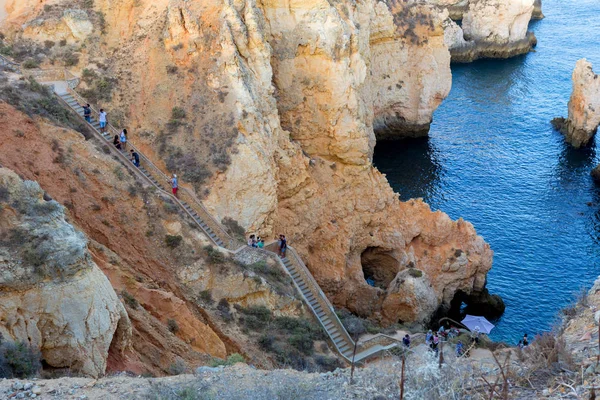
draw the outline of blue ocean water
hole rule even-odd
[[[435,113],[430,138],[389,143],[376,147],[374,161],[403,199],[422,197],[434,209],[440,209],[455,219],[461,217],[471,222],[495,251],[493,268],[488,276],[488,290],[502,296],[508,308],[491,335],[494,339],[515,343],[525,331],[530,335],[550,329],[560,310],[583,288],[589,288],[600,273],[600,189],[595,186],[589,174],[591,169],[600,162],[595,143],[587,149],[576,150],[565,144],[561,135],[553,130],[549,120],[557,116],[566,116],[573,69],[578,58],[586,58],[594,64],[596,73],[600,72],[600,0],[544,0],[545,20],[530,23],[538,39],[537,52],[507,60],[486,60],[464,65],[453,65],[453,87],[449,96]]]

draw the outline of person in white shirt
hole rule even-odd
[[[102,109],[100,109],[99,116],[99,120],[100,130],[103,134],[104,133],[106,132],[107,118],[107,113]]]
[[[120,134],[119,140],[120,140],[121,149],[124,151],[126,150],[127,142],[127,130],[125,129],[124,128]]]

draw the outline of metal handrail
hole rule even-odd
[[[337,315],[334,308],[294,248],[288,245],[287,251],[293,257],[288,257],[298,269],[303,276],[311,291],[316,297],[321,305],[330,310],[330,317],[348,344],[354,347],[355,343]],[[243,251],[246,245],[242,243],[239,247],[237,242],[208,211],[197,197],[186,188],[181,191],[192,199],[193,203],[200,208],[203,215],[203,221],[208,224],[210,228],[220,233],[219,238],[227,245],[227,249],[235,253]],[[168,182],[169,178],[162,170],[151,161],[128,140],[129,147],[137,152],[144,167],[154,173],[158,181]],[[79,79],[68,71],[63,69],[64,79],[68,84],[67,92],[80,104],[89,104],[86,100],[73,89],[79,83]],[[156,184],[147,176],[136,168],[131,168],[135,173],[174,201],[194,220],[193,214],[184,206],[181,200],[167,191],[163,187]],[[383,340],[399,343],[396,339],[386,335],[380,334],[364,342],[356,343],[357,348],[366,349],[373,347],[364,348],[367,343]],[[293,282],[305,301],[319,321],[323,328],[327,332],[325,325],[318,316],[317,312],[303,294],[296,282],[292,277]],[[289,272],[283,262],[276,253],[267,249],[277,242],[268,244],[263,251],[276,258],[280,266],[288,273]],[[113,144],[92,126],[94,134],[107,144]],[[117,136],[120,132],[113,125],[107,124],[106,129]],[[115,149],[121,159],[129,166],[130,161],[126,155]],[[349,357],[345,356],[338,345],[332,340],[340,355],[347,360],[352,361]],[[98,119],[99,111],[91,105],[90,107],[93,115]],[[368,355],[373,356],[379,352]],[[207,232],[200,226],[210,237]]]
[[[186,188],[180,188],[180,193],[183,192],[186,196],[190,198],[193,203],[201,209],[204,219],[209,219],[205,223],[211,223],[210,226],[213,231],[216,229],[219,233],[215,232],[219,237],[227,246],[228,249],[233,250],[237,248],[236,242],[215,218],[208,211],[197,197]],[[161,181],[168,182],[170,179],[164,172],[149,159],[128,139],[128,146],[132,149],[137,152],[146,169],[150,169],[154,174],[159,182]],[[81,96],[74,90],[69,88],[69,92],[76,100],[82,104],[89,104],[86,99]],[[106,129],[113,135],[119,135],[120,131],[116,129],[113,125],[107,124]],[[97,119],[99,114],[97,109],[92,106],[90,106],[93,115],[95,115]]]

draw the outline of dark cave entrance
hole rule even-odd
[[[389,285],[396,276],[400,269],[400,264],[397,259],[393,257],[390,250],[377,247],[369,247],[361,253],[361,262],[364,278],[369,285],[383,289],[387,289]]]

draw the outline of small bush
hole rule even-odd
[[[184,109],[180,107],[173,107],[172,110],[172,119],[174,120],[185,119],[186,117],[186,113]]]
[[[180,245],[183,239],[184,238],[180,235],[166,235],[165,239],[165,243],[167,247],[174,249]]]
[[[68,67],[74,66],[78,64],[79,62],[79,55],[76,54],[70,51],[67,51],[63,56],[63,61],[65,66]]]
[[[229,234],[233,237],[245,243],[246,232],[244,228],[235,220],[228,217],[224,217],[221,222],[224,226]]]
[[[291,345],[298,350],[303,353],[307,355],[311,355],[314,351],[312,338],[310,336],[301,334],[293,334],[288,340]]]
[[[170,65],[166,67],[166,69],[168,74],[176,74],[178,71],[178,67],[174,65]]]
[[[179,326],[176,321],[172,319],[168,319],[167,323],[167,327],[170,332],[174,334],[176,334],[179,330]]]
[[[177,375],[184,374],[187,370],[187,365],[183,359],[179,358],[174,362],[176,363],[171,364],[169,368],[169,373],[172,375]]]
[[[114,173],[119,180],[123,180],[125,177],[125,175],[121,166],[116,166],[113,170]]]
[[[315,357],[315,361],[322,371],[332,371],[338,368],[342,368],[344,366],[343,365],[338,358],[326,356],[319,355]]]
[[[211,292],[210,290],[204,290],[200,292],[198,296],[199,300],[200,300],[207,304],[211,304],[214,303]]]
[[[229,366],[233,365],[237,363],[245,363],[245,360],[243,356],[238,353],[233,353],[224,360],[217,358],[213,358],[209,364],[209,366],[213,367],[224,366]]]
[[[122,290],[121,293],[122,296],[124,301],[130,308],[134,309],[138,309],[139,305],[139,303],[136,298],[125,290]]]
[[[229,302],[224,298],[223,298],[218,302],[217,307],[217,309],[219,312],[222,318],[227,322],[233,321],[233,317],[231,313],[230,306]]]
[[[41,356],[40,352],[23,342],[14,343],[4,342],[0,334],[0,378],[30,378],[35,376],[40,372],[42,367],[41,362]]]
[[[409,269],[409,274],[410,276],[415,278],[419,278],[423,276],[423,272],[420,270],[412,268]]]
[[[128,192],[131,197],[133,197],[137,196],[138,192],[138,187],[135,185],[129,185],[128,188]]]
[[[224,254],[219,251],[212,246],[209,245],[204,248],[207,254],[208,259],[209,263],[213,265],[217,265],[224,264],[226,259]]]
[[[37,68],[41,65],[40,64],[37,60],[33,59],[29,58],[31,59],[28,59],[24,62],[22,63],[22,67],[26,69],[32,69]]]

